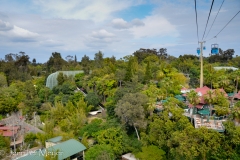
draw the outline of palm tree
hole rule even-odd
[[[193,90],[192,90],[188,93],[187,94],[187,99],[190,103],[191,104],[193,105],[193,112],[195,110],[195,106],[198,104],[199,104],[200,101],[198,93]],[[192,122],[193,117],[193,113],[192,111],[191,118],[191,124]]]
[[[212,90],[212,84],[214,77],[215,70],[214,69],[212,65],[210,64],[206,66],[206,70],[204,71],[206,71],[204,76],[205,80],[205,82],[209,83],[210,81],[211,88]]]
[[[214,92],[211,90],[207,91],[207,94],[204,95],[204,99],[210,106],[210,115],[212,115],[212,104],[213,104],[215,100],[214,96]]]
[[[238,124],[240,119],[240,102],[237,102],[232,109],[231,114],[232,112],[233,119],[234,119],[236,124]]]
[[[219,84],[223,89],[227,86],[228,86],[230,82],[227,76],[225,75],[223,75],[219,77]]]

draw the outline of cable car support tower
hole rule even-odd
[[[200,61],[201,65],[200,76],[200,88],[204,87],[203,86],[203,44],[206,42],[204,41],[200,42],[199,41],[200,47]]]

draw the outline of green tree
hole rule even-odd
[[[82,86],[83,88],[83,83],[85,74],[83,73],[78,73],[80,74],[76,74],[75,77],[75,82],[77,86],[81,88]]]
[[[210,105],[210,114],[212,114],[212,105],[215,101],[215,96],[213,90],[210,90],[206,92],[208,93],[204,95],[204,101]]]
[[[103,57],[104,55],[100,50],[97,54],[96,52],[94,59],[95,63],[95,67],[98,68],[102,68],[103,66],[103,62],[104,64]]]
[[[197,130],[192,127],[189,127],[182,131],[178,131],[173,133],[172,137],[168,144],[170,148],[171,146],[171,152],[174,156],[175,154],[176,159],[187,159],[191,160],[198,159],[204,159],[202,160],[210,159],[210,156],[217,155],[220,148],[221,148],[221,144],[222,138],[221,134],[216,131],[207,129],[208,128],[202,127],[198,129]]]
[[[0,72],[0,87],[2,88],[3,87],[7,87],[7,80],[5,75],[3,74],[5,73]]]
[[[165,159],[165,152],[157,147],[158,146],[151,145],[149,146],[142,147],[142,152],[140,152],[136,154],[136,158],[139,158],[141,160],[161,160]]]
[[[204,78],[204,82],[207,84],[211,83],[210,84],[211,90],[212,88],[212,83],[215,76],[215,71],[212,65],[213,64],[209,64],[210,65],[203,66],[205,67]]]
[[[90,73],[90,67],[91,65],[90,60],[88,56],[85,55],[82,57],[81,64],[83,68],[84,73],[87,75]]]
[[[223,91],[217,89],[216,91],[215,89],[215,94],[214,92],[216,98],[215,99],[214,103],[214,107],[216,111],[216,113],[218,116],[222,116],[228,114],[230,112],[229,107],[229,102],[227,98],[224,93],[225,92],[221,92]]]
[[[187,99],[189,102],[189,103],[193,105],[193,109],[191,110],[193,110],[191,116],[191,123],[193,119],[193,112],[195,112],[195,107],[200,101],[198,93],[193,90],[192,90],[188,93],[187,94]]]
[[[100,145],[95,145],[89,149],[88,150],[85,155],[85,159],[88,160],[110,160],[115,159],[115,156],[111,147],[111,146],[104,144],[98,144]]]
[[[233,118],[235,121],[235,122],[239,123],[240,121],[240,101],[236,103],[235,103],[231,111]]]
[[[141,140],[140,139],[137,128],[145,128],[146,124],[145,119],[145,115],[144,106],[147,104],[148,100],[147,96],[143,94],[139,93],[129,93],[125,95],[124,95],[122,99],[118,101],[117,106],[115,109],[116,115],[120,118],[122,122],[134,127],[137,136],[139,140]]]
[[[85,98],[86,102],[87,100],[88,105],[91,105],[95,107],[96,108],[100,102],[100,100],[97,94],[93,92],[89,92]]]
[[[62,66],[64,66],[67,62],[62,58],[60,53],[56,52],[53,52],[51,56],[47,62],[47,69],[49,72],[53,72],[57,71],[62,70]]]
[[[146,83],[152,78],[151,68],[150,67],[150,63],[148,60],[145,73],[144,80]]]
[[[103,144],[111,146],[112,149],[115,154],[116,155],[120,155],[125,151],[125,147],[123,141],[124,143],[123,137],[124,139],[123,134],[124,134],[121,128],[115,128],[111,127],[113,128],[107,128],[109,129],[102,130],[96,133],[95,134],[96,139],[99,144]]]
[[[9,153],[10,149],[10,140],[9,139],[4,137],[0,134],[0,154],[1,152],[0,157],[1,159],[5,158],[5,156]]]
[[[64,76],[62,72],[60,72],[57,77],[58,85],[62,85],[63,84],[65,80]]]

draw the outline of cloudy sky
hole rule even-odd
[[[76,55],[79,61],[84,54],[88,55],[92,59],[99,50],[103,52],[105,57],[114,55],[115,57],[120,58],[131,54],[140,48],[166,48],[169,54],[177,57],[183,54],[196,54],[196,48],[198,47],[197,32],[195,19],[194,0],[20,0],[0,0],[0,58],[9,53],[16,53],[23,51],[30,56],[31,59],[36,58],[37,62],[46,62],[50,57],[52,52],[61,52],[63,59],[68,55]],[[211,25],[220,7],[222,0],[217,0],[214,4],[208,26],[205,35],[205,40],[212,39],[240,9],[240,0],[225,0],[216,20],[212,28],[207,37],[206,36]],[[234,49],[236,54],[240,55],[240,12],[225,29],[215,38],[205,43],[207,49],[204,53],[205,56],[210,53],[211,44],[218,43],[223,50]],[[201,41],[205,27],[211,4],[211,0],[197,0],[197,4],[199,31],[199,38]]]

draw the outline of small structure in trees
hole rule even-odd
[[[76,74],[83,73],[85,72],[82,70],[78,70],[80,71],[58,71],[49,75],[47,78],[46,83],[46,87],[50,88],[51,89],[56,86],[58,85],[58,81],[57,78],[60,73],[64,73],[62,74],[68,77],[72,76],[74,78]]]

